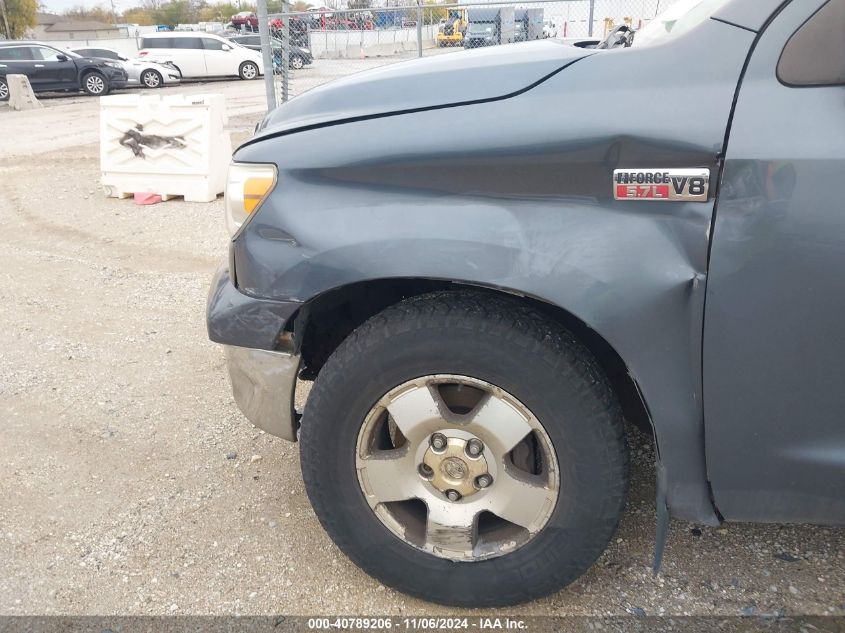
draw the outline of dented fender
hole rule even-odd
[[[240,292],[270,300],[307,302],[322,293],[351,283],[388,278],[443,279],[476,284],[528,295],[565,309],[597,332],[618,352],[641,391],[655,427],[668,508],[674,516],[709,524],[719,522],[709,494],[704,460],[701,361],[702,321],[710,232],[724,140],[736,85],[755,33],[710,19],[673,45],[602,51],[573,63],[529,90],[508,98],[326,125],[247,144],[236,153],[235,161],[276,163],[279,185],[232,244],[236,283]],[[711,192],[706,202],[613,200],[613,170],[625,168],[709,168]]]

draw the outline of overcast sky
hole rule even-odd
[[[109,0],[41,0],[40,4],[44,7],[44,10],[54,13],[62,13],[68,9],[81,5],[89,8],[101,5],[110,9],[110,4]],[[132,0],[114,0],[115,8],[119,12],[140,4],[140,0],[136,2]]]

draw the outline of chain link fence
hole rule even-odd
[[[423,3],[410,6],[387,6],[378,8],[332,9],[325,7],[308,11],[271,14],[269,19],[277,103],[281,103],[322,83],[360,71],[413,58],[433,55],[458,54],[469,48],[492,46],[545,38],[564,38],[574,45],[589,45],[602,39],[616,26],[624,24],[638,29],[676,0],[532,0],[528,2],[470,2],[454,4]]]

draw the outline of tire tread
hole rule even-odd
[[[560,561],[560,572],[545,578],[530,576],[530,582],[511,583],[507,591],[465,599],[447,600],[413,582],[391,582],[396,588],[428,600],[460,606],[487,607],[515,604],[555,592],[581,575],[605,548],[617,525],[624,508],[628,482],[629,456],[622,412],[611,386],[591,352],[560,324],[528,305],[484,291],[446,291],[429,293],[403,300],[371,318],[352,332],[335,351],[323,367],[311,391],[303,419],[300,441],[301,465],[308,495],[321,523],[334,542],[357,564],[373,573],[371,560],[365,560],[352,545],[352,531],[345,525],[333,494],[320,475],[321,442],[332,434],[331,417],[321,413],[332,408],[330,401],[359,359],[387,340],[405,332],[425,330],[437,331],[449,327],[486,332],[541,356],[558,374],[560,381],[579,386],[575,394],[595,422],[589,426],[596,440],[605,447],[605,471],[601,474],[606,486],[598,516],[591,516],[594,526],[578,560]]]

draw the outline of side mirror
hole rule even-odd
[[[118,59],[120,61],[125,62],[129,61],[129,59],[125,57],[121,56],[119,56]]]
[[[232,49],[232,47],[227,44],[223,44],[222,46],[222,50],[225,51],[231,51]]]
[[[57,61],[61,62],[65,62],[69,60],[69,59],[66,55],[62,54],[58,54],[56,57]]]

